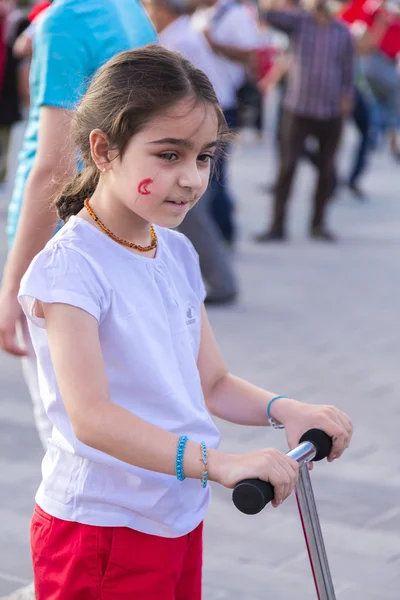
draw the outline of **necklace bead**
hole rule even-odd
[[[89,199],[85,199],[84,205],[89,214],[92,218],[107,235],[116,242],[122,245],[139,251],[140,252],[147,252],[153,250],[157,248],[158,240],[157,235],[152,224],[150,227],[151,240],[151,245],[147,246],[141,246],[118,237],[100,221],[96,214],[90,206]]]

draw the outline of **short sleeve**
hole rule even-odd
[[[85,90],[91,75],[91,51],[89,39],[80,39],[76,32],[81,29],[71,17],[66,18],[66,22],[62,31],[44,18],[38,25],[34,40],[34,58],[32,66],[33,83],[37,91],[37,102],[39,106],[49,106],[69,110],[74,110]]]
[[[107,294],[93,264],[76,250],[66,248],[59,244],[54,244],[38,254],[31,264],[21,282],[18,299],[27,318],[38,327],[45,328],[45,321],[36,315],[35,308],[36,301],[47,303],[58,303],[67,304],[81,309],[93,316],[99,322],[106,309],[106,300]]]

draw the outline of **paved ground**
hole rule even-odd
[[[240,301],[234,308],[210,310],[216,334],[228,364],[235,373],[278,392],[315,402],[335,403],[352,415],[355,425],[354,443],[345,458],[333,465],[319,464],[312,475],[338,600],[400,600],[400,457],[397,440],[400,423],[399,375],[400,335],[399,307],[400,303],[400,170],[386,154],[374,157],[372,170],[365,183],[370,192],[370,202],[360,205],[344,192],[332,211],[332,226],[343,238],[336,247],[309,242],[305,236],[313,172],[305,165],[299,173],[291,215],[292,242],[285,246],[258,247],[250,243],[250,235],[262,226],[268,203],[257,190],[257,183],[272,178],[274,160],[267,148],[246,142],[237,152],[232,162],[232,178],[238,201],[238,220],[241,225],[241,240],[235,257],[242,290]],[[215,488],[213,504],[207,520],[205,558],[205,600],[312,600],[315,596],[295,504],[291,498],[277,511],[268,508],[256,517],[244,517],[231,504],[229,491]],[[31,408],[17,361],[1,355],[0,376],[0,596],[31,580],[28,540],[28,529],[42,453],[33,425]],[[283,434],[222,424],[223,448],[236,452],[252,450],[265,444],[285,449]],[[347,153],[350,147],[348,141],[340,158],[344,168],[348,163]],[[3,218],[5,200],[0,200]]]

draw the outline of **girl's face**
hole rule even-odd
[[[133,136],[122,158],[117,157],[110,162],[111,169],[107,173],[104,180],[111,196],[144,221],[164,227],[177,227],[183,220],[188,211],[196,204],[207,188],[217,140],[218,122],[215,108],[210,104],[199,103],[193,107],[193,99],[189,98],[178,103],[161,116],[155,118],[140,132]]]

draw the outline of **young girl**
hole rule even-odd
[[[203,305],[205,294],[196,255],[187,238],[169,228],[176,228],[206,190],[215,155],[227,130],[212,86],[206,76],[178,54],[154,45],[120,54],[101,69],[77,109],[73,132],[86,167],[67,187],[58,201],[59,216],[67,223],[33,261],[22,282],[19,297],[28,319],[38,362],[42,397],[54,429],[43,464],[43,477],[32,522],[31,538],[37,600],[201,600],[202,524],[210,498],[209,480],[230,488],[244,478],[260,478],[273,483],[275,508],[292,492],[298,473],[297,463],[273,448],[242,455],[224,454],[217,450],[220,437],[211,415],[244,425],[266,425],[278,423],[285,425],[289,444],[294,447],[305,430],[317,426],[334,439],[330,461],[340,456],[349,442],[352,428],[349,418],[334,407],[312,406],[262,390],[228,373],[217,347]]]

